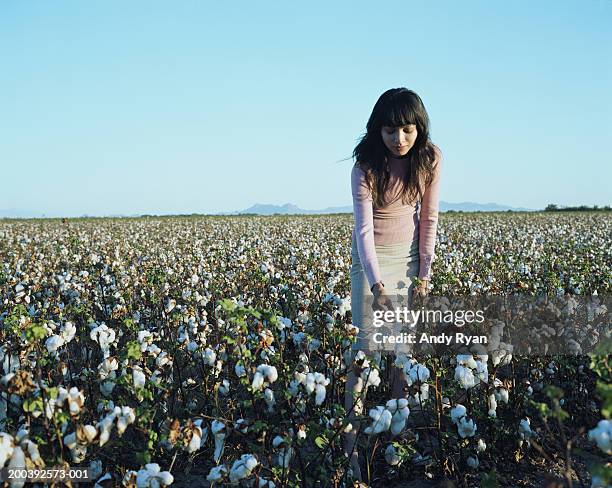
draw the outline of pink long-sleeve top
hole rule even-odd
[[[431,267],[433,262],[439,210],[439,186],[441,166],[441,153],[437,152],[433,178],[430,185],[425,188],[418,213],[416,206],[402,203],[401,196],[402,183],[401,178],[407,170],[407,160],[389,158],[390,181],[384,207],[374,208],[372,196],[367,184],[364,171],[356,165],[352,169],[351,178],[354,218],[355,223],[352,236],[356,241],[359,257],[370,286],[382,279],[375,250],[375,245],[386,245],[400,243],[411,243],[418,238],[420,267],[418,277],[422,279],[432,279]]]

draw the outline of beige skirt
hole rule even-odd
[[[375,248],[382,280],[385,286],[386,293],[392,301],[394,308],[400,307],[410,309],[412,302],[412,295],[414,287],[413,279],[418,276],[420,266],[418,238],[411,242],[386,245],[376,245]],[[350,272],[351,284],[351,299],[352,321],[360,329],[356,341],[352,346],[352,351],[363,350],[376,350],[397,351],[398,348],[388,344],[382,345],[373,341],[381,339],[381,335],[374,339],[373,334],[389,328],[376,328],[372,326],[373,315],[372,306],[373,296],[359,257],[356,241],[353,236],[351,255],[352,260]],[[405,346],[400,349],[405,350]]]

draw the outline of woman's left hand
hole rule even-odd
[[[423,279],[421,279],[418,286],[415,286],[413,290],[413,296],[417,296],[424,297],[429,293],[428,286],[429,280]]]

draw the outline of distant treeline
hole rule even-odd
[[[576,206],[559,206],[555,204],[549,204],[545,209],[545,211],[604,211],[608,211],[612,210],[612,208],[608,205],[601,207],[595,205],[591,207],[586,205]]]

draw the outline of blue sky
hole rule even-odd
[[[475,201],[542,209],[547,203],[600,205],[611,204],[609,184],[612,179],[610,139],[612,132],[612,2],[606,0],[566,1],[311,2],[95,1],[7,1],[0,2],[0,153],[1,177],[0,209],[23,209],[37,214],[56,215],[218,212],[243,209],[255,203],[294,204],[307,209],[351,205],[350,184],[350,156],[378,96],[388,88],[406,86],[420,94],[430,115],[432,139],[446,156],[440,198],[448,202]]]

